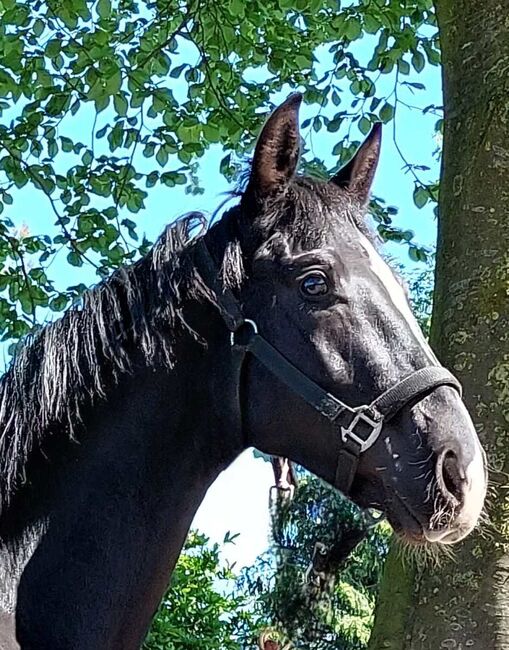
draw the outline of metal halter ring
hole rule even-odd
[[[377,418],[371,416],[371,412],[365,407],[360,407],[357,409],[351,409],[356,412],[350,424],[346,427],[341,426],[341,439],[346,443],[349,438],[359,445],[361,454],[374,444],[380,434],[383,424],[383,417]],[[360,423],[367,425],[368,429],[367,435],[361,435],[360,431],[356,431],[356,427]]]
[[[245,329],[246,324],[252,331],[248,335],[249,337],[254,336],[258,334],[258,329],[257,325],[254,320],[249,319],[245,319],[242,323],[235,331],[230,333],[230,342],[232,347],[236,345],[245,345],[245,343],[240,342],[237,338]]]

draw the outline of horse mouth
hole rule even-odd
[[[383,488],[384,498],[380,500],[379,489],[375,483],[362,485],[362,489],[358,482],[349,497],[361,508],[374,508],[384,513],[387,520],[398,537],[408,544],[416,546],[443,544],[454,544],[467,534],[463,531],[454,529],[431,530],[429,522],[434,512],[418,512],[408,502],[394,487],[385,483]]]
[[[408,543],[416,545],[422,545],[428,542],[422,525],[414,512],[397,493],[393,493],[390,504],[386,512],[387,519],[391,525],[396,534]]]
[[[384,490],[385,498],[380,501],[379,490],[381,489],[374,484],[363,485],[361,490],[355,487],[360,488],[360,484],[354,484],[354,488],[350,495],[354,502],[362,508],[374,508],[383,512],[387,520],[393,529],[397,536],[409,543],[415,545],[422,545],[429,542],[425,535],[425,525],[421,523],[418,516],[411,507],[397,491],[391,486],[384,484]]]

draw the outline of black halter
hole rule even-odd
[[[240,382],[240,370],[247,354],[251,354],[284,384],[333,424],[339,434],[340,444],[334,486],[347,496],[355,476],[360,455],[372,446],[380,435],[384,424],[391,420],[405,405],[419,400],[439,386],[452,386],[461,396],[462,388],[457,379],[445,368],[438,366],[426,367],[413,372],[367,405],[351,407],[323,389],[295,366],[259,333],[255,321],[244,317],[240,303],[231,291],[220,280],[217,266],[210,253],[202,237],[196,245],[200,269],[205,282],[214,293],[219,311],[231,335],[231,347],[241,353],[238,362]]]

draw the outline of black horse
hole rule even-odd
[[[73,309],[28,341],[0,383],[0,647],[28,650],[128,650],[138,648],[165,588],[197,508],[214,479],[248,446],[291,459],[343,490],[361,505],[382,508],[398,533],[416,542],[454,543],[470,532],[480,515],[486,487],[483,453],[456,380],[439,365],[410,312],[405,293],[378,253],[363,218],[380,149],[380,129],[376,126],[351,162],[327,183],[295,175],[299,156],[298,95],[292,95],[269,119],[257,143],[249,183],[239,203],[205,233],[202,219],[193,214],[167,228],[148,256],[86,293],[80,308]]]

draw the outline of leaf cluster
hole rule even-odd
[[[245,647],[253,647],[259,627],[259,620],[248,607],[248,600],[243,594],[235,590],[236,577],[231,566],[221,558],[221,549],[218,544],[211,544],[207,537],[191,530],[172,576],[170,585],[155,616],[144,644],[144,650],[240,650]],[[226,536],[224,544],[233,543],[234,537]]]
[[[304,170],[325,173],[324,162],[313,155],[312,136],[319,130],[330,132],[334,158],[341,165],[352,153],[356,143],[352,127],[365,134],[375,120],[396,121],[402,88],[418,93],[423,84],[410,80],[409,73],[440,62],[432,0],[366,0],[341,6],[334,0],[256,0],[246,3],[236,0],[34,0],[30,2],[0,0],[0,253],[3,265],[0,274],[0,335],[16,339],[38,324],[48,309],[59,312],[79,297],[82,287],[56,277],[50,267],[57,256],[65,255],[69,266],[92,268],[100,278],[146,251],[149,242],[139,232],[141,215],[149,196],[161,188],[185,187],[190,194],[202,192],[197,163],[211,146],[228,150],[220,165],[221,173],[234,182],[242,160],[251,150],[265,113],[290,89],[300,89],[316,114],[304,122],[305,149]],[[391,223],[395,211],[378,202],[373,212],[382,236],[409,243],[414,259],[426,252]],[[416,205],[424,205],[428,186],[416,179]],[[26,213],[26,203],[41,206],[36,214]],[[393,80],[389,94],[382,80]]]

